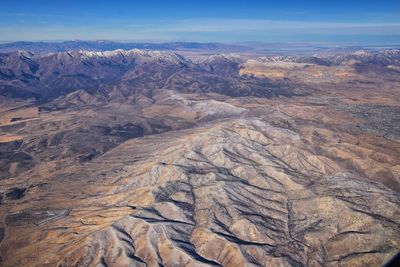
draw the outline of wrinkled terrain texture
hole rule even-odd
[[[380,266],[400,251],[400,50],[374,52],[362,51],[337,55],[248,58],[236,55],[216,55],[191,59],[174,53],[136,50],[118,50],[110,52],[64,52],[39,55],[21,51],[0,54],[0,246],[0,266]]]

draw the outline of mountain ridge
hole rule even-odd
[[[134,94],[136,90],[154,90],[168,87],[177,90],[206,92],[211,91],[234,96],[257,95],[271,97],[274,93],[278,94],[291,95],[290,90],[284,89],[285,85],[280,82],[272,82],[265,79],[253,77],[243,77],[239,75],[240,62],[244,61],[238,56],[219,55],[209,57],[199,62],[194,62],[188,58],[174,52],[143,50],[135,49],[131,50],[118,50],[102,52],[84,51],[76,51],[41,54],[33,54],[29,52],[13,52],[0,54],[0,74],[2,78],[0,89],[0,94],[13,96],[13,92],[18,97],[25,91],[30,98],[32,94],[37,95],[41,99],[51,99],[78,89],[83,89],[93,93],[100,89],[99,86],[108,87],[115,85],[121,87],[127,94]],[[186,79],[187,85],[181,82]],[[179,82],[173,81],[179,78]]]

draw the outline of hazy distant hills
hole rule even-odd
[[[119,49],[127,50],[136,49],[156,50],[167,51],[194,52],[200,52],[209,54],[218,53],[248,53],[262,55],[268,54],[271,55],[311,55],[315,53],[350,53],[359,50],[366,50],[375,51],[391,49],[399,49],[400,45],[395,44],[382,46],[375,45],[323,44],[295,43],[256,43],[252,42],[235,44],[210,42],[209,43],[195,42],[166,42],[162,43],[138,42],[125,42],[109,41],[105,40],[93,41],[71,40],[72,41],[49,42],[45,41],[35,42],[26,41],[8,42],[0,43],[0,52],[9,52],[21,50],[28,51],[34,53],[45,54],[51,52],[82,51],[80,50],[97,51],[109,51]]]
[[[216,52],[222,52],[226,51],[235,52],[240,52],[252,50],[252,48],[248,46],[236,45],[231,44],[211,43],[185,42],[150,43],[119,42],[107,41],[75,41],[53,42],[28,42],[22,41],[20,42],[13,42],[0,44],[0,51],[7,52],[21,50],[29,51],[35,53],[61,52],[68,51],[78,51],[82,50],[101,51],[106,51],[120,49],[128,50],[135,49],[164,50],[204,50]]]

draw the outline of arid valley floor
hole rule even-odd
[[[380,266],[396,254],[400,247],[400,50],[356,51],[294,56],[254,56],[235,54],[196,55],[172,52],[134,49],[130,50],[33,53],[22,51],[0,53],[0,246],[1,266]]]

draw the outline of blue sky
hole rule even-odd
[[[0,41],[33,40],[108,40],[161,42],[178,41],[223,42],[289,42],[374,43],[378,44],[393,43],[400,43],[400,0],[394,1],[347,0],[293,1],[282,0],[270,1],[216,1],[193,1],[189,0],[183,1],[122,1],[60,0],[12,1],[0,0]]]

